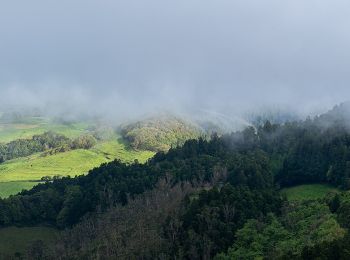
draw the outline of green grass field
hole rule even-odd
[[[52,228],[44,227],[26,227],[22,228],[12,227],[8,227],[0,229],[0,259],[11,259],[17,253],[23,255],[26,251],[29,245],[34,241],[41,240],[45,243],[49,243],[53,242],[58,232],[58,231]]]
[[[34,135],[42,134],[48,131],[53,131],[64,135],[70,138],[76,137],[88,131],[87,130],[90,124],[84,123],[60,124],[51,120],[51,119],[39,117],[32,117],[27,120],[23,123],[14,124],[2,123],[0,121],[0,142],[5,143],[18,139],[30,138]]]
[[[65,176],[69,175],[72,176],[86,174],[89,170],[102,164],[103,163],[111,161],[115,159],[119,159],[124,162],[132,162],[136,159],[140,162],[144,162],[155,154],[149,151],[136,151],[128,148],[126,144],[116,137],[115,139],[97,144],[94,148],[87,150],[80,149],[43,157],[41,153],[38,153],[31,156],[16,159],[8,161],[0,165],[0,197],[4,198],[22,191],[22,189],[29,189],[38,183],[32,181],[39,181],[44,176],[51,176],[58,175]]]
[[[38,182],[24,181],[12,181],[10,182],[0,182],[0,198],[5,198],[9,196],[17,193],[23,190],[27,190],[32,188],[34,185],[38,184]]]
[[[112,133],[108,140],[100,141],[96,146],[89,150],[79,149],[53,155],[43,156],[42,152],[29,156],[10,160],[0,164],[0,197],[4,198],[17,193],[25,189],[29,189],[38,183],[43,176],[51,176],[58,175],[65,176],[69,175],[73,177],[77,175],[85,174],[94,167],[97,167],[103,163],[118,159],[124,162],[130,163],[136,159],[140,162],[144,162],[155,154],[149,151],[137,151],[132,149],[121,139],[119,135]],[[0,123],[0,142],[5,143],[22,138],[30,138],[34,135],[41,134],[48,131],[53,131],[64,135],[70,138],[74,138],[89,132],[89,128],[93,124],[83,122],[79,123],[65,124],[60,124],[48,118],[36,117],[26,118],[21,124],[12,124]]]
[[[338,190],[334,187],[329,185],[321,184],[309,184],[305,185],[301,185],[288,188],[282,189],[282,193],[286,194],[288,200],[290,201],[311,200],[315,200],[321,198],[322,198],[329,192],[335,192]]]

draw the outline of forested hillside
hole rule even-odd
[[[340,113],[338,107],[324,115],[303,121],[286,123],[281,125],[268,122],[258,128],[248,127],[243,131],[221,136],[214,135],[208,140],[202,138],[186,141],[183,146],[171,148],[167,153],[160,152],[143,165],[138,162],[126,164],[117,160],[103,165],[90,171],[88,175],[72,178],[68,177],[38,185],[31,190],[0,201],[0,223],[1,227],[14,226],[49,225],[62,231],[54,244],[33,244],[37,250],[28,250],[25,257],[54,258],[58,256],[64,259],[83,258],[206,259],[288,259],[292,258],[301,259],[349,259],[349,239],[350,171],[350,133],[345,119],[329,120]],[[299,200],[288,200],[283,189],[300,184],[330,184],[329,193]]]
[[[315,260],[350,260],[350,28],[350,1],[216,0],[212,1],[164,0],[130,1],[126,0],[0,1],[0,260]]]
[[[187,120],[176,116],[163,114],[165,115],[161,115],[155,116],[142,120],[123,125],[119,128],[124,139],[128,141],[134,149],[148,150],[157,152],[160,151],[166,151],[173,147],[175,147],[183,144],[186,140],[198,138],[202,133],[199,127]]]

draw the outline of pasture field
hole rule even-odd
[[[19,139],[23,139],[30,138],[34,135],[38,135],[48,131],[53,131],[64,135],[70,138],[76,137],[88,131],[89,124],[83,122],[67,124],[61,124],[56,122],[51,119],[46,118],[42,117],[31,117],[24,121],[25,122],[11,124],[9,123],[2,123],[0,120],[0,143],[7,143],[14,140]]]
[[[13,159],[0,164],[0,198],[4,198],[17,193],[25,189],[29,189],[36,185],[45,176],[54,176],[56,175],[65,176],[69,175],[73,177],[77,175],[86,174],[89,170],[102,164],[117,159],[129,163],[137,159],[140,162],[144,162],[154,155],[154,152],[146,151],[137,151],[133,149],[126,143],[122,139],[118,134],[112,133],[108,138],[108,140],[100,141],[92,148],[88,150],[80,149],[44,156],[44,153],[38,153],[25,157]],[[85,122],[71,123],[67,124],[59,123],[51,119],[42,117],[31,117],[23,119],[21,123],[5,123],[0,120],[0,143],[7,143],[17,139],[30,138],[34,135],[42,134],[48,131],[53,131],[72,139],[83,134],[89,133],[89,128],[94,124]]]
[[[316,200],[322,198],[329,192],[334,192],[339,191],[334,187],[329,185],[323,184],[308,184],[304,185],[300,185],[288,188],[282,189],[281,193],[284,193],[289,201],[311,200]]]
[[[58,175],[65,176],[69,175],[73,177],[77,175],[86,174],[89,170],[102,164],[116,159],[129,163],[136,159],[140,162],[145,162],[155,154],[149,151],[137,151],[130,149],[121,139],[115,138],[112,140],[99,143],[96,146],[89,150],[80,149],[43,157],[41,152],[30,156],[7,161],[0,165],[0,197],[4,198],[10,195],[15,194],[25,189],[29,189],[35,185],[43,176],[53,176]]]
[[[28,181],[39,180],[44,176],[51,176],[58,175],[65,176],[69,175],[71,176],[80,175],[86,173],[91,169],[103,163],[111,161],[115,159],[119,159],[124,162],[131,162],[136,159],[143,163],[155,153],[147,151],[136,151],[127,149],[124,144],[117,140],[112,140],[110,141],[101,143],[89,150],[79,149],[47,156],[42,156],[42,153],[37,153],[30,156],[10,160],[0,164],[0,182],[17,181]]]
[[[20,255],[24,255],[29,245],[35,241],[41,240],[44,244],[53,242],[58,232],[57,230],[52,228],[46,227],[24,227],[20,228],[16,227],[9,227],[5,228],[0,228],[0,259],[13,259],[14,254]]]
[[[37,184],[38,184],[38,182],[28,181],[12,181],[8,182],[0,182],[0,198],[5,198],[17,193],[23,190],[27,190],[30,189]]]

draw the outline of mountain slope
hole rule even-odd
[[[183,144],[186,140],[198,138],[201,134],[200,129],[192,123],[179,117],[171,115],[160,115],[151,117],[121,126],[121,133],[124,139],[128,141],[133,148],[138,150],[163,151],[169,150],[173,146],[177,146]]]

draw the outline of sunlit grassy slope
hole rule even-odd
[[[31,156],[8,161],[0,165],[0,197],[6,197],[12,194],[15,194],[23,189],[27,189],[37,184],[38,183],[31,181],[38,181],[44,176],[52,176],[57,175],[66,176],[68,175],[73,176],[87,173],[92,168],[96,167],[105,162],[111,161],[115,159],[119,159],[125,162],[132,162],[136,159],[140,162],[144,162],[148,159],[153,156],[154,153],[149,151],[137,151],[130,149],[119,139],[115,138],[115,139],[98,144],[93,148],[89,150],[80,149],[43,157],[41,153],[35,154]]]
[[[100,142],[90,150],[79,149],[53,155],[43,156],[41,152],[27,157],[19,158],[0,164],[0,197],[4,198],[17,193],[24,189],[29,189],[38,183],[43,176],[51,176],[58,175],[65,176],[69,175],[72,176],[84,174],[103,163],[117,159],[126,162],[131,162],[136,159],[143,163],[155,153],[147,151],[135,151],[125,144],[119,136],[115,134],[107,140]],[[34,135],[41,134],[48,131],[53,131],[64,135],[70,138],[74,138],[89,132],[90,123],[84,122],[65,124],[57,122],[49,118],[39,117],[29,117],[22,119],[22,123],[7,123],[0,120],[0,143],[7,143],[14,140],[22,138],[30,138]]]
[[[0,259],[11,259],[16,253],[23,256],[26,251],[29,244],[35,241],[40,240],[44,242],[44,243],[48,243],[53,242],[58,231],[52,228],[44,227],[27,227],[23,228],[13,227],[4,228],[0,229]]]
[[[13,181],[9,182],[0,182],[0,198],[5,198],[9,196],[10,195],[15,194],[22,190],[26,190],[31,189],[34,185],[38,184],[38,182],[24,181]]]
[[[338,190],[334,187],[329,185],[321,184],[310,184],[306,185],[301,185],[283,189],[282,193],[286,194],[288,200],[292,201],[299,200],[315,200],[321,198],[322,198],[329,192],[336,191]]]
[[[29,138],[34,135],[41,134],[48,131],[53,131],[64,135],[70,138],[76,137],[87,131],[89,124],[85,123],[60,124],[50,119],[41,117],[29,117],[25,122],[21,123],[16,123],[12,124],[0,122],[0,142],[5,143],[18,139],[23,138]]]

